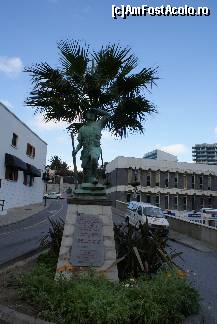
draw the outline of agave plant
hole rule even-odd
[[[161,268],[165,267],[170,268],[174,268],[175,264],[173,261],[174,258],[181,255],[181,252],[177,253],[173,253],[169,254],[166,249],[168,246],[167,242],[167,238],[162,237],[160,234],[156,233],[153,234],[150,230],[147,222],[143,224],[140,224],[136,227],[128,223],[127,225],[115,225],[114,228],[117,256],[117,264],[119,276],[120,279],[124,279],[132,277],[136,278],[142,274],[152,274],[157,272]]]
[[[64,222],[61,218],[57,219],[53,219],[49,217],[49,219],[48,217],[50,225],[49,228],[48,233],[42,237],[40,244],[41,247],[50,249],[50,253],[55,256],[58,257],[62,239],[64,227]]]
[[[26,100],[26,105],[37,109],[34,111],[42,113],[46,121],[52,120],[57,121],[63,120],[71,124],[70,130],[75,133],[82,124],[84,120],[85,112],[91,108],[100,108],[110,113],[111,117],[106,126],[114,135],[122,137],[127,135],[127,130],[143,132],[143,122],[148,114],[156,112],[155,106],[146,97],[145,91],[150,89],[157,79],[156,72],[157,68],[144,68],[138,71],[138,60],[129,47],[122,47],[118,44],[110,44],[103,46],[97,51],[91,50],[90,46],[75,40],[71,41],[67,40],[58,42],[58,49],[60,53],[60,66],[54,68],[45,62],[27,67],[24,71],[30,73],[32,80],[33,88],[29,96]]]

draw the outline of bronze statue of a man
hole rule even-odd
[[[100,147],[101,134],[102,130],[105,126],[110,116],[108,113],[100,109],[90,109],[86,114],[86,123],[79,129],[78,138],[78,145],[73,153],[74,157],[81,148],[82,148],[81,156],[83,172],[84,174],[84,183],[88,183],[97,184],[98,182],[96,175],[98,166],[98,161],[102,152],[101,145]],[[97,119],[97,114],[99,114],[103,117]]]

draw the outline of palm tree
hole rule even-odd
[[[70,129],[75,133],[84,121],[86,111],[92,108],[98,108],[103,109],[112,115],[107,124],[107,128],[116,136],[125,137],[128,131],[135,131],[143,132],[143,122],[148,114],[156,112],[155,106],[145,96],[145,90],[148,90],[157,79],[155,68],[143,68],[140,72],[134,73],[134,71],[138,66],[138,60],[132,52],[130,48],[124,48],[117,44],[110,44],[106,46],[102,46],[99,51],[91,51],[89,46],[75,40],[71,41],[67,40],[58,42],[58,49],[60,52],[60,67],[53,68],[47,63],[36,64],[23,70],[31,74],[33,87],[32,91],[26,101],[27,106],[34,107],[36,112],[42,113],[46,121],[53,120],[57,122],[61,120],[66,121],[70,124]]]

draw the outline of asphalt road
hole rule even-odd
[[[201,298],[202,311],[201,311],[205,324],[217,324],[217,251],[207,252],[202,252],[191,248],[179,243],[170,241],[170,245],[172,249],[183,252],[183,253],[181,258],[177,258],[176,263],[189,273],[189,280],[198,291],[199,291]]]
[[[65,217],[67,208],[66,200],[64,199],[62,200],[56,200],[52,201],[48,208],[22,221],[10,225],[4,226],[0,228],[0,265],[1,265],[13,259],[22,255],[38,248],[40,244],[41,237],[47,233],[49,228],[49,222],[48,217],[56,219]]]

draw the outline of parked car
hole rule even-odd
[[[63,197],[61,193],[54,192],[50,192],[50,193],[45,194],[43,198],[52,199],[63,199]]]
[[[160,233],[163,236],[167,236],[169,232],[169,224],[163,213],[162,209],[156,206],[146,203],[145,203],[133,201],[128,204],[128,211],[129,223],[135,226],[138,226],[140,222],[143,224],[147,221],[151,231]]]

